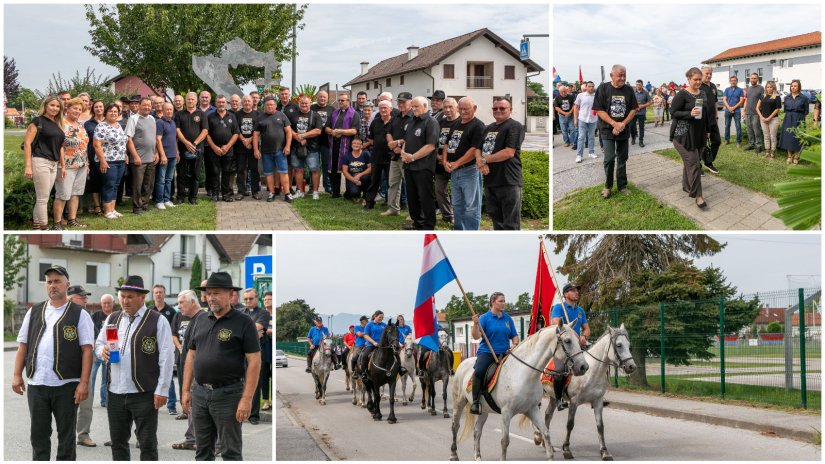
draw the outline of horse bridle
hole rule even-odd
[[[384,348],[384,349],[389,348],[393,350],[393,364],[387,369],[381,367],[375,364],[371,366],[382,371],[386,372],[388,376],[398,361],[398,355],[401,349],[398,342],[397,334],[395,338],[396,343],[391,343],[388,345],[380,345],[375,348],[381,349]]]
[[[512,352],[509,352],[511,356],[529,368],[544,375],[566,375],[569,373],[568,366],[576,356],[583,354],[583,350],[570,356],[570,354],[568,350],[561,341],[561,338],[568,329],[565,327],[561,329],[557,325],[556,330],[556,334],[557,342],[552,354],[552,358],[554,358],[560,345],[566,358],[563,364],[563,370],[545,368],[541,370],[527,363],[523,360],[519,358]]]
[[[612,328],[608,327],[610,335],[610,347],[612,347],[616,356],[619,360],[619,363],[614,363],[609,360],[605,361],[601,360],[597,358],[588,351],[587,352],[590,357],[597,361],[601,363],[607,364],[611,366],[616,368],[620,368],[624,369],[624,365],[629,361],[633,359],[632,355],[626,358],[621,358],[618,351],[616,344],[616,339],[620,336],[625,337],[629,345],[630,343],[628,334],[618,331],[614,331]]]

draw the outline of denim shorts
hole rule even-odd
[[[288,173],[288,162],[286,157],[282,151],[272,153],[262,153],[263,171],[264,176],[272,175],[274,171],[282,175]]]
[[[310,171],[314,172],[318,172],[320,169],[320,152],[308,152],[306,158],[302,160],[293,152],[290,156],[290,164],[293,169],[302,169],[305,165]]]

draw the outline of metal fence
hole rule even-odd
[[[614,386],[625,388],[654,388],[660,391],[689,396],[701,396],[817,410],[821,408],[821,331],[820,288],[765,292],[728,299],[662,302],[639,306],[593,311],[590,324],[597,336],[607,322],[614,326],[624,323],[630,334],[634,357],[641,369],[629,377],[620,373],[614,373]],[[645,357],[643,367],[639,357]]]
[[[307,342],[284,342],[276,341],[276,348],[284,351],[285,353],[290,354],[305,356],[309,353],[309,346]]]

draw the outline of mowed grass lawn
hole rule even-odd
[[[651,195],[637,188],[632,183],[627,185],[631,192],[629,197],[615,191],[607,200],[600,196],[602,185],[578,190],[571,193],[554,203],[553,214],[553,222],[554,230],[696,230],[700,229],[694,222],[673,208],[661,202]]]
[[[78,214],[78,220],[82,223],[88,225],[87,229],[76,228],[68,229],[77,231],[90,230],[215,230],[216,224],[217,209],[215,203],[202,199],[195,205],[183,204],[171,209],[159,210],[151,205],[148,212],[138,215],[132,213],[131,199],[127,197],[122,204],[115,208],[124,215],[122,218],[111,220],[91,214]],[[23,175],[24,167],[23,154],[19,147],[23,140],[23,136],[12,135],[4,137],[4,182],[7,187],[12,179]],[[32,226],[31,210],[26,215],[20,214],[11,218],[7,209],[4,219],[5,229],[15,228],[29,230]],[[34,186],[30,182],[26,184],[33,190]],[[51,219],[51,201],[48,210]],[[92,204],[90,198],[87,204]]]

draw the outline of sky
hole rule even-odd
[[[563,81],[577,81],[579,64],[584,78],[599,83],[601,79],[600,66],[605,66],[605,81],[609,81],[609,71],[613,64],[626,65],[628,83],[640,79],[657,84],[673,81],[682,84],[686,70],[730,48],[752,44],[821,30],[821,7],[817,5],[792,6],[784,3],[733,5],[723,2],[710,4],[693,4],[689,7],[660,8],[649,5],[566,5],[553,7],[554,67]]]
[[[440,41],[486,27],[517,48],[523,34],[549,34],[549,8],[546,4],[518,5],[447,5],[439,3],[436,16],[433,4],[383,5],[360,5],[310,4],[305,13],[303,30],[298,30],[297,84],[320,85],[329,82],[332,89],[360,74],[360,61],[367,61],[373,65],[384,59],[406,52],[409,45],[424,47]],[[21,86],[29,88],[43,90],[52,74],[60,71],[64,78],[91,67],[101,75],[114,77],[119,71],[102,63],[82,48],[91,42],[87,32],[89,28],[82,5],[20,5],[4,5],[4,54],[16,60]],[[552,75],[549,65],[549,38],[531,38],[531,58],[547,70],[540,77],[547,88]],[[283,62],[283,84],[291,85],[291,62]],[[44,48],[50,48],[49,60],[42,60]],[[54,52],[53,44],[60,44],[59,53]],[[75,30],[75,34],[67,35],[66,30]]]
[[[301,297],[320,313],[333,315],[341,313],[368,314],[379,308],[388,314],[404,313],[411,320],[422,256],[423,236],[410,234],[317,234],[313,235],[277,235],[275,247],[276,277],[276,305]],[[817,234],[797,234],[711,234],[717,240],[727,243],[726,248],[715,256],[696,260],[695,264],[702,269],[711,265],[723,269],[729,283],[735,285],[740,293],[751,293],[821,285],[821,237]],[[538,234],[440,234],[439,238],[465,290],[477,294],[488,294],[500,290],[510,302],[523,292],[533,293],[538,252]],[[458,285],[451,283],[436,294],[436,307],[442,309],[452,295],[460,296]],[[553,255],[552,244],[546,242],[553,268],[563,263],[563,256]],[[563,286],[567,281],[566,276],[557,273],[558,285]]]

